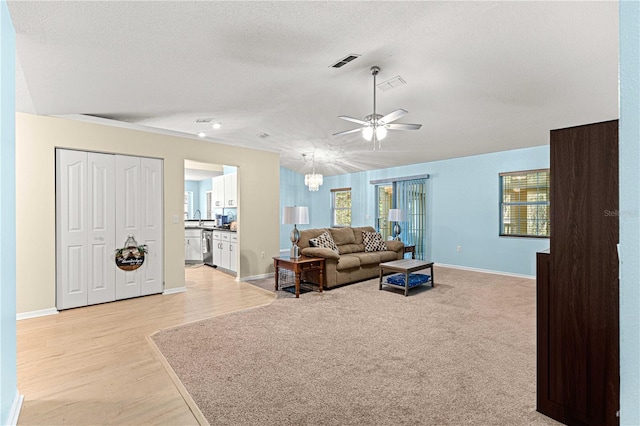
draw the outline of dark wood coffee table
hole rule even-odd
[[[275,272],[275,290],[278,291],[278,284],[279,270],[282,269],[293,271],[295,278],[295,297],[299,299],[300,289],[301,272],[318,271],[319,279],[319,291],[322,292],[323,288],[325,265],[325,258],[315,258],[302,256],[298,258],[282,257],[273,257]]]
[[[421,260],[409,259],[398,260],[389,262],[381,263],[380,266],[379,289],[382,290],[384,272],[400,272],[405,274],[405,289],[404,294],[408,297],[409,285],[409,277],[411,273],[417,271],[428,268],[430,269],[431,285],[435,286],[433,271],[433,262],[429,262]]]

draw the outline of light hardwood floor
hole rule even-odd
[[[276,295],[245,283],[236,282],[235,278],[206,266],[185,268],[187,292],[168,295],[156,295],[63,311],[56,315],[17,321],[17,337],[18,391],[25,396],[18,424],[22,425],[151,424],[182,425],[199,424],[146,339],[157,330],[231,312],[271,303]]]

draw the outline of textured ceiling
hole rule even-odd
[[[282,165],[299,172],[310,172],[311,164],[300,155],[315,153],[317,171],[331,175],[547,144],[550,129],[618,118],[618,2],[318,2],[296,1],[273,2],[31,1],[8,1],[16,32],[18,63],[17,106],[20,111],[49,115],[87,114],[193,135],[201,131],[208,133],[206,140],[279,152]],[[372,113],[372,78],[368,69],[375,64],[381,67],[378,83],[400,75],[408,84],[386,91],[377,91],[377,111],[383,114],[402,107],[410,112],[397,122],[422,123],[419,131],[391,131],[377,152],[357,134],[339,137],[330,135],[358,126],[337,118],[338,114],[361,118]],[[361,56],[338,70],[328,66],[351,52]],[[222,123],[222,129],[212,130],[209,123],[195,123],[199,117]]]

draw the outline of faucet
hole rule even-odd
[[[199,226],[203,226],[202,225],[201,213],[199,209],[197,209],[194,214],[194,220],[197,213],[198,224]]]

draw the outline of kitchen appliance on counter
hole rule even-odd
[[[228,215],[226,215],[216,214],[216,227],[220,227],[221,228],[228,224],[229,222]]]

